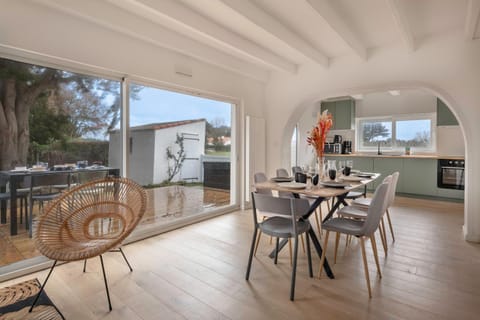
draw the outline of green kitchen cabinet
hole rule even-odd
[[[346,100],[328,101],[321,102],[321,111],[328,110],[328,112],[332,114],[333,120],[333,125],[332,130],[349,130],[354,128],[355,114],[355,100],[351,99],[344,99]]]
[[[457,120],[453,113],[452,113],[448,107],[441,99],[437,98],[437,126],[448,126],[459,125]]]
[[[397,192],[403,192],[403,181],[404,179],[402,174],[403,170],[404,160],[400,158],[374,158],[374,165],[373,172],[379,173],[382,175],[375,180],[373,184],[372,184],[374,188],[378,187],[382,182],[385,177],[397,171],[400,173],[399,180],[397,184]]]
[[[399,192],[421,195],[433,196],[437,196],[437,161],[434,159],[403,159],[403,169],[399,176],[402,178],[402,186]]]

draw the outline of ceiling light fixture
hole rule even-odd
[[[390,90],[389,93],[393,96],[398,96],[400,95],[400,91],[396,90]]]

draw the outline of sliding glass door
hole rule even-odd
[[[63,70],[0,58],[0,171],[7,172],[12,169],[33,170],[74,170],[85,167],[108,167],[121,169],[122,174],[136,181],[147,189],[149,200],[146,213],[134,235],[136,239],[148,236],[226,211],[236,204],[235,128],[234,123],[235,106],[231,103],[157,88],[139,83],[128,84],[128,80]],[[12,213],[7,200],[1,201],[0,248],[0,277],[22,270],[29,270],[45,260],[36,249],[26,229],[25,205],[18,201],[16,232],[10,232]],[[1,178],[0,192],[9,192],[9,181]],[[34,222],[41,215],[41,208],[35,206],[33,213]]]
[[[130,107],[127,152],[128,176],[147,188],[150,199],[151,207],[139,228],[162,228],[185,223],[233,204],[231,173],[233,169],[232,161],[232,113],[233,107],[231,103],[175,92],[132,82],[129,92],[129,103]]]

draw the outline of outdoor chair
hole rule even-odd
[[[279,238],[293,238],[294,242],[293,265],[291,279],[290,300],[294,301],[296,272],[298,251],[298,241],[299,235],[306,234],[307,251],[307,255],[309,271],[309,276],[313,277],[310,248],[310,238],[307,231],[311,228],[309,221],[301,218],[310,208],[309,202],[305,199],[287,198],[282,198],[253,192],[252,196],[254,231],[249,257],[246,274],[246,280],[249,280],[253,256],[258,232],[261,232],[276,238],[276,244],[274,262],[276,265],[278,260]],[[261,222],[258,222],[257,215],[257,210],[274,214],[276,215],[269,217]]]
[[[37,248],[43,255],[55,261],[52,266],[39,292],[30,309],[30,313],[37,301],[58,261],[73,261],[84,260],[84,273],[87,259],[99,256],[101,265],[110,312],[112,308],[102,255],[108,251],[120,251],[131,272],[132,268],[120,247],[122,242],[134,229],[141,219],[146,209],[147,197],[145,190],[133,181],[125,178],[108,178],[96,180],[75,187],[60,196],[46,208],[45,212],[39,219],[34,239]],[[103,190],[99,195],[96,190]],[[95,193],[86,191],[94,189]]]
[[[371,291],[368,267],[365,249],[365,238],[370,238],[374,255],[377,270],[380,278],[382,277],[378,257],[378,253],[374,233],[378,228],[383,214],[386,208],[388,199],[388,193],[389,183],[382,183],[376,190],[372,199],[371,204],[368,209],[368,213],[365,220],[359,220],[341,217],[335,218],[331,218],[322,224],[322,228],[326,231],[323,249],[318,276],[320,279],[323,264],[325,260],[326,253],[328,246],[329,233],[332,232],[342,233],[360,238],[360,240],[363,262],[369,297],[371,298]]]
[[[31,238],[33,234],[33,207],[35,202],[39,202],[39,210],[43,211],[44,206],[44,202],[48,202],[54,200],[60,195],[61,191],[54,186],[61,186],[69,184],[69,173],[63,172],[57,172],[53,173],[39,174],[31,175],[29,183],[30,190],[29,191],[29,216],[28,223],[27,227],[29,228],[29,237]]]

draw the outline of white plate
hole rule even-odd
[[[302,189],[306,188],[306,183],[288,182],[284,182],[282,183],[278,183],[278,185],[285,188],[298,189]]]
[[[292,177],[274,177],[273,176],[272,181],[279,182],[291,182],[295,179]]]
[[[322,181],[318,184],[328,187],[339,188],[349,187],[350,185],[351,184],[341,182],[333,181]]]
[[[355,176],[349,175],[351,176],[343,176],[340,178],[344,181],[351,181],[358,182],[364,180],[364,178],[356,176]]]
[[[357,173],[354,175],[360,177],[365,178],[370,178],[374,176],[375,174],[376,173],[364,172],[361,172]]]

